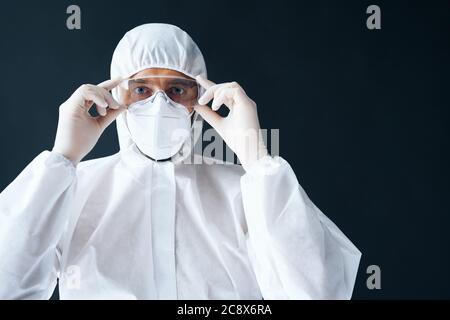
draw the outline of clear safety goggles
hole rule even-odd
[[[199,97],[200,87],[195,80],[177,76],[154,75],[136,78],[124,79],[119,85],[122,91],[121,96],[125,104],[128,106],[134,103],[148,98],[158,91],[164,91],[169,98],[175,102],[190,107],[196,104]]]

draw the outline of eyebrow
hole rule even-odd
[[[169,82],[172,84],[180,84],[187,85],[191,87],[192,87],[196,85],[196,82],[194,80],[186,79],[174,79]]]
[[[138,83],[145,83],[147,82],[143,79],[129,79],[129,82]]]
[[[172,79],[169,83],[172,85],[184,85],[190,87],[194,87],[196,84],[195,80],[187,79],[183,79],[175,78],[177,79]],[[149,78],[141,78],[143,79],[138,78],[136,79],[129,79],[129,84],[140,83],[146,84],[150,81],[146,80]]]

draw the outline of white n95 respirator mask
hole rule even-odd
[[[190,135],[191,131],[191,118],[193,111],[190,114],[185,106],[175,102],[166,95],[164,91],[157,91],[155,94],[144,100],[133,103],[129,106],[126,115],[126,121],[129,132],[133,141],[142,153],[155,160],[161,160],[170,158],[176,154]]]

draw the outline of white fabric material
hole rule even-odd
[[[38,155],[0,195],[0,299],[45,299],[50,298],[59,275],[61,299],[347,299],[351,297],[361,253],[345,236],[308,198],[288,163],[281,158],[267,156],[255,162],[244,172],[241,166],[218,163],[193,165],[175,161],[155,162],[143,156],[129,140],[116,155],[82,162],[76,168],[64,157],[54,152],[45,151]],[[148,58],[143,52],[133,51],[134,62],[139,69]],[[177,27],[157,25],[171,39],[171,31],[181,32]],[[122,62],[131,70],[135,65],[126,59]],[[182,60],[173,56],[174,64]],[[181,70],[186,64],[174,65]],[[153,41],[146,38],[139,41]]]
[[[173,101],[163,91],[159,91],[145,100],[139,101],[130,105],[126,113],[126,122],[130,133],[139,150],[151,158],[157,160],[167,159],[175,155],[181,148],[184,142],[189,138],[191,131],[191,114],[186,107]]]

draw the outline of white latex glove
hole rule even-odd
[[[75,165],[92,150],[101,135],[108,125],[112,123],[120,113],[126,110],[125,106],[114,100],[109,91],[115,87],[120,83],[121,79],[105,81],[98,85],[85,84],[79,87],[72,95],[72,96],[59,107],[59,117],[57,131],[53,151],[58,152],[73,162]],[[99,116],[93,117],[87,112],[95,102]]]
[[[200,114],[220,135],[233,152],[235,153],[246,170],[254,162],[268,154],[267,149],[265,145],[260,131],[260,127],[258,119],[256,103],[247,96],[245,92],[238,83],[234,82],[220,84],[216,84],[200,76],[196,76],[196,81],[207,90],[198,101],[199,105],[195,106],[194,110]],[[221,116],[216,112],[223,104],[228,107],[230,111],[226,117]],[[213,99],[211,108],[205,104]]]

